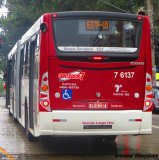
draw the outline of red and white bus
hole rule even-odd
[[[126,135],[151,134],[152,129],[152,69],[151,54],[150,25],[149,18],[146,16],[121,13],[99,12],[82,12],[66,12],[48,13],[41,16],[37,21],[21,38],[10,52],[8,56],[7,77],[6,103],[9,108],[9,113],[25,128],[28,138],[53,135],[58,135],[104,137],[110,136],[114,138],[118,135]]]

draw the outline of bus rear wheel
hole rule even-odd
[[[10,108],[8,109],[9,111],[9,116],[13,116],[13,115],[10,110]]]

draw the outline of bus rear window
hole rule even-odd
[[[53,24],[54,24],[54,30],[56,45],[57,49],[62,52],[98,52],[119,53],[124,53],[131,54],[136,52],[139,46],[140,37],[141,31],[141,22],[137,21],[131,21],[103,19],[56,19]]]

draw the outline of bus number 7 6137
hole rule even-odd
[[[134,78],[135,72],[114,72],[115,79],[116,78]]]

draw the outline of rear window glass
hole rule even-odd
[[[99,52],[128,53],[130,54],[136,52],[139,46],[140,37],[141,31],[141,22],[137,21],[128,21],[118,20],[96,19],[55,19],[57,20],[53,21],[54,31],[55,36],[56,46],[59,51],[66,52]]]

